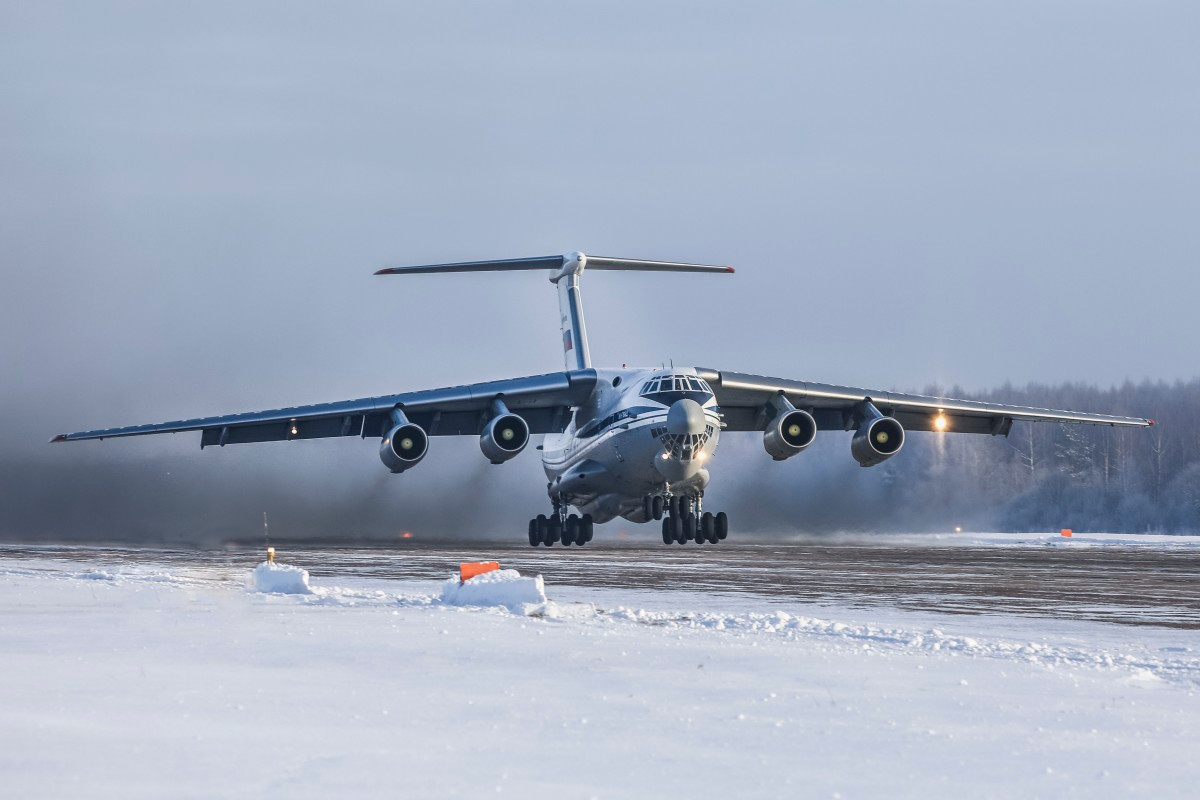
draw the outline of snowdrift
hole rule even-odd
[[[309,573],[300,567],[268,561],[264,561],[254,569],[251,576],[250,585],[252,589],[259,592],[293,594],[313,594],[312,590],[309,585]]]
[[[462,582],[455,576],[443,583],[441,599],[444,604],[460,606],[501,606],[518,611],[527,604],[542,604],[546,602],[543,576],[524,577],[515,569],[493,570]]]

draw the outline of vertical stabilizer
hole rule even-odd
[[[564,257],[564,263],[561,269],[552,274],[551,281],[557,284],[559,302],[562,339],[565,366],[569,370],[591,368],[591,362],[583,311],[580,284],[580,277],[586,265],[587,257],[578,251]]]

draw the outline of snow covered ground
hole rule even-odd
[[[1200,778],[1200,633],[1194,630],[1071,621],[768,604],[759,596],[544,585],[547,599],[479,590],[473,600],[504,605],[466,606],[445,602],[441,580],[323,579],[319,563],[298,564],[310,572],[309,594],[257,592],[253,561],[237,568],[107,561],[81,553],[71,558],[0,558],[0,785],[9,797],[409,797],[962,797],[1194,797]],[[295,589],[298,577],[266,576]]]

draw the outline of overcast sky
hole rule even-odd
[[[6,2],[0,15],[0,400],[6,449],[38,448],[54,432],[356,397],[561,369],[555,293],[540,273],[379,278],[370,273],[382,265],[569,252],[732,264],[736,276],[593,273],[584,277],[592,355],[599,364],[690,364],[876,388],[920,389],[932,383],[978,389],[1013,383],[1196,377],[1195,301],[1200,294],[1200,6],[1193,3],[639,3],[326,3],[71,4]]]

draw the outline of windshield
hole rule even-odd
[[[650,379],[643,384],[640,394],[647,399],[669,405],[683,398],[691,399],[702,404],[712,398],[713,394],[711,389],[705,381],[697,377],[688,375],[666,375]]]

